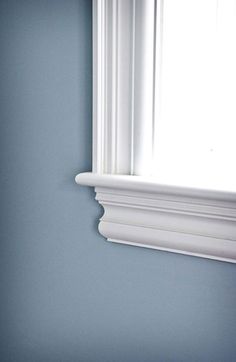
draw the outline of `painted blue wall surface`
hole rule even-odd
[[[94,200],[93,190],[75,185],[74,176],[78,172],[91,170],[91,123],[92,85],[91,0],[5,0],[0,2],[0,136],[1,192],[0,267],[1,287],[0,362],[101,362],[236,361],[236,265],[109,243],[99,236],[96,224],[103,211]]]

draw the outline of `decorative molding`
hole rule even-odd
[[[119,173],[128,174],[131,172],[132,154],[131,147],[132,133],[132,125],[130,121],[132,119],[133,105],[134,65],[135,34],[134,27],[135,0],[94,0],[93,3],[93,171],[103,173]]]
[[[82,173],[76,177],[76,183],[95,187],[96,199],[104,208],[104,214],[99,223],[99,231],[107,239],[114,242],[139,246],[214,259],[236,263],[236,194],[232,193],[207,190],[185,188],[165,185],[159,185],[149,179],[138,176],[106,175],[101,175],[93,173]]]
[[[236,193],[180,187],[159,184],[148,176],[150,168],[149,162],[152,158],[154,129],[153,118],[158,107],[158,91],[155,84],[159,82],[159,69],[161,62],[161,54],[157,54],[160,48],[160,39],[155,34],[155,28],[161,32],[162,0],[93,0],[93,173],[81,173],[75,178],[78,184],[95,187],[96,199],[104,208],[104,214],[99,223],[99,232],[110,241],[198,256],[236,263]],[[146,178],[139,176],[140,169],[145,170]]]
[[[155,31],[156,23],[155,19],[156,5],[156,0],[93,0],[93,7],[93,172],[123,174],[132,174],[149,173],[153,150],[155,91],[155,64],[156,56],[155,52],[156,46]]]

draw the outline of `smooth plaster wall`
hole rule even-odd
[[[76,172],[91,170],[91,0],[6,0],[0,2],[0,94],[1,228],[0,238],[1,316],[0,361],[29,362],[92,362],[217,361],[236,361],[236,266],[231,264],[107,243],[97,232],[96,225],[102,211],[94,199],[94,192],[87,188],[79,187],[73,182]]]

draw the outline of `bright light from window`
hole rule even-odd
[[[153,175],[161,182],[186,186],[231,190],[236,190],[236,0],[163,0],[162,24],[157,28],[157,39],[162,32],[161,43],[157,45],[157,65],[156,120],[155,125]]]

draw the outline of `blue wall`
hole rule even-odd
[[[73,182],[76,172],[91,170],[91,0],[7,0],[0,2],[0,99],[1,222],[0,265],[1,289],[1,346],[0,361],[27,362],[99,362],[236,361],[236,267],[230,264],[108,243],[97,233],[96,224],[102,211],[94,200],[94,192],[90,189],[79,187]]]

